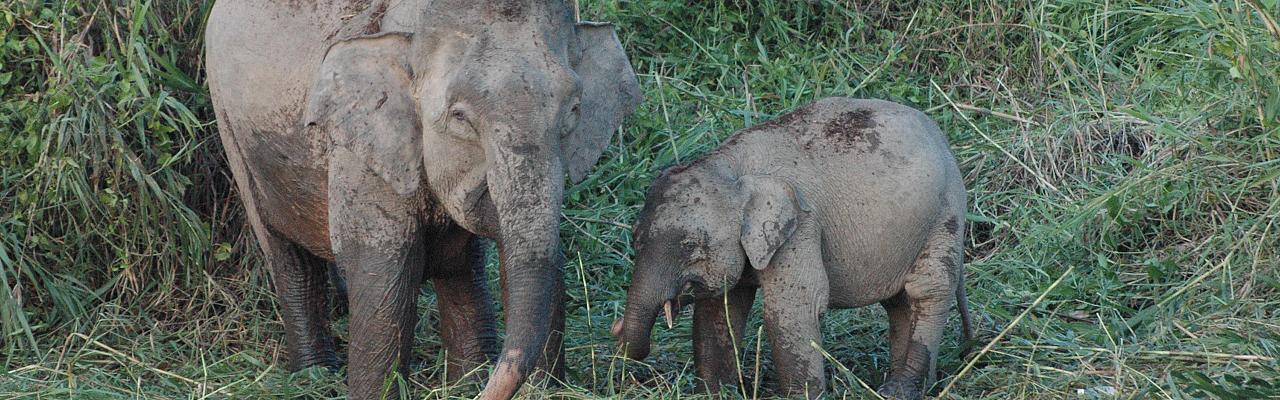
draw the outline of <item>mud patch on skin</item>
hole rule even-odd
[[[944,227],[950,234],[954,235],[958,233],[960,228],[959,218],[957,217],[953,216],[944,223]]]
[[[881,157],[883,157],[890,166],[905,166],[911,164],[911,161],[905,157],[896,154],[892,152],[885,149],[880,149],[878,153]]]
[[[880,126],[874,119],[874,112],[869,109],[857,109],[851,111],[847,111],[828,121],[824,126],[821,135],[812,135],[805,144],[805,149],[810,150],[821,141],[838,151],[843,152],[856,149],[863,153],[875,152],[881,144],[879,133],[874,129]]]
[[[307,10],[312,11],[316,10],[317,3],[312,1],[298,0],[288,0],[282,3],[287,6],[296,10]]]
[[[490,4],[490,14],[501,18],[508,21],[516,21],[522,19],[526,13],[526,6],[522,0],[507,0],[505,1],[497,1]]]

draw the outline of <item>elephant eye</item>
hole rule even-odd
[[[467,112],[460,106],[451,109],[447,114],[447,118],[443,121],[445,126],[445,130],[457,137],[469,139],[476,136],[474,129]]]
[[[698,241],[691,239],[686,239],[681,241],[681,251],[686,258],[692,261],[695,261],[704,258],[703,245]]]

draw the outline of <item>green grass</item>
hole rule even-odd
[[[980,339],[966,359],[959,356],[956,323],[947,334],[938,366],[943,376],[932,392],[954,398],[1112,398],[1226,398],[1280,397],[1280,168],[1280,5],[1274,0],[1143,2],[1130,0],[877,2],[600,0],[581,2],[582,19],[615,21],[647,97],[588,179],[568,191],[563,228],[569,301],[567,386],[526,390],[530,397],[685,397],[693,387],[687,316],[674,330],[657,329],[654,354],[645,364],[615,359],[607,327],[620,312],[630,269],[629,229],[649,182],[663,166],[690,159],[712,148],[731,133],[826,95],[884,98],[926,110],[950,137],[971,195],[967,254],[969,297]],[[283,370],[281,329],[260,257],[228,183],[203,81],[199,36],[209,4],[189,1],[19,1],[0,4],[0,372],[0,398],[340,397],[345,391],[342,375],[316,369],[291,374]],[[831,382],[837,397],[869,398],[886,371],[885,319],[881,309],[831,311],[825,323]],[[403,382],[416,398],[473,397],[477,385],[444,386],[439,345],[428,316],[419,327],[416,371]],[[745,398],[768,394],[768,347],[754,331],[744,341]],[[429,288],[421,302],[423,316],[435,312]]]

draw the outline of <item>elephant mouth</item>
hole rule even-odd
[[[714,294],[700,280],[687,280],[675,294],[664,301],[662,311],[668,329],[673,329],[677,314],[681,313],[685,307],[695,302],[700,299],[707,298]]]
[[[463,226],[473,233],[491,239],[495,238],[498,231],[498,220],[497,210],[486,184],[482,180],[479,185],[465,193],[461,198],[460,207],[462,214],[459,219]]]

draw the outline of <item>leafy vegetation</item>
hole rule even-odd
[[[641,206],[648,183],[662,167],[703,153],[737,130],[825,96],[884,98],[926,110],[949,135],[970,189],[968,286],[980,338],[962,359],[954,328],[946,337],[934,394],[958,398],[1257,398],[1280,396],[1280,231],[1280,30],[1276,0],[1142,2],[1130,0],[885,2],[881,1],[581,0],[582,19],[615,21],[647,96],[589,178],[568,190],[563,228],[569,300],[568,385],[527,391],[531,397],[677,397],[693,388],[687,317],[673,330],[658,329],[654,355],[645,363],[617,360],[606,328],[620,313],[630,268],[629,225]],[[343,375],[317,369],[288,374],[281,359],[283,335],[258,251],[232,192],[203,83],[200,35],[211,1],[19,1],[0,4],[0,350],[0,397],[342,397]],[[829,312],[824,331],[836,396],[870,398],[887,365],[884,312],[872,307]],[[474,396],[475,384],[446,385],[431,318],[423,318],[416,348],[421,365],[403,382],[417,399]],[[768,346],[752,331],[743,349],[743,398],[768,394]],[[420,303],[424,316],[435,312],[428,287]]]

